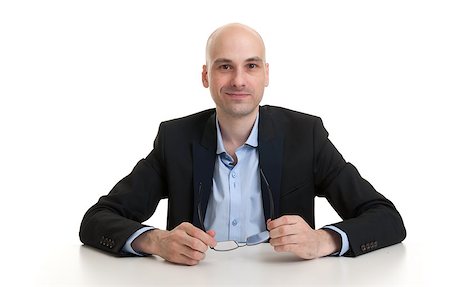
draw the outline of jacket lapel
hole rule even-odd
[[[277,132],[273,122],[273,118],[267,106],[260,107],[259,133],[258,135],[259,163],[261,168],[266,177],[272,193],[274,204],[274,217],[276,218],[280,216],[279,203],[280,205],[280,194],[282,170],[283,144],[284,138],[276,134]],[[265,185],[261,184],[263,191],[263,206],[266,222],[270,217],[270,209],[268,191]],[[261,179],[261,183],[264,183],[263,179]]]
[[[199,228],[201,228],[199,216],[197,211],[200,203],[200,209],[202,218],[205,218],[206,209],[212,187],[212,181],[216,156],[217,142],[217,135],[215,118],[216,114],[214,112],[208,119],[204,129],[203,135],[201,141],[193,143],[193,186],[194,194],[193,224]]]

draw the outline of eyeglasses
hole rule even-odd
[[[269,234],[270,233],[266,230],[257,234],[247,237],[246,242],[238,242],[234,240],[230,240],[217,242],[216,246],[210,248],[216,251],[230,251],[236,249],[240,247],[256,245],[265,242],[270,238]],[[268,194],[269,200],[269,204],[270,218],[273,219],[274,217],[274,205],[272,193],[271,189],[266,177],[260,167],[259,171],[265,185],[266,189],[265,189]],[[203,230],[206,231],[204,224],[204,221],[201,210],[201,197],[202,183],[200,182],[198,194],[199,201],[197,207],[198,217],[200,221],[200,225]]]

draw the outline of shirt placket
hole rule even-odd
[[[241,225],[241,220],[240,215],[242,199],[241,196],[240,171],[239,163],[231,169],[229,175],[230,206],[229,229],[230,238],[241,241],[242,240],[240,227]]]

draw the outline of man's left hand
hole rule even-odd
[[[295,215],[286,215],[276,219],[267,221],[267,227],[270,233],[270,243],[276,252],[291,252],[303,259],[311,259],[326,256],[334,253],[338,251],[340,247],[340,239],[339,234],[331,230],[314,230],[306,223],[302,217]]]

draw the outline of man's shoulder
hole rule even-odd
[[[260,118],[262,119],[264,128],[272,126],[277,134],[285,136],[288,135],[290,139],[304,140],[309,138],[313,135],[327,135],[327,132],[324,127],[321,118],[317,116],[277,106],[262,106],[260,110]]]
[[[315,122],[319,120],[320,122],[320,117],[306,113],[286,108],[277,106],[263,105],[265,106],[261,106],[260,112],[264,115],[269,115],[275,119],[280,121],[284,120],[289,121],[296,121],[311,122],[311,123]]]
[[[280,123],[285,123],[289,122],[296,123],[300,122],[313,124],[319,120],[320,121],[319,117],[314,115],[290,109],[283,107],[268,105],[260,106],[260,113],[262,117],[270,117]],[[204,126],[209,119],[215,114],[215,108],[204,110],[199,112],[181,117],[168,120],[162,122],[162,125],[169,127],[183,128]]]
[[[161,123],[160,128],[165,130],[166,133],[170,133],[176,135],[187,135],[191,136],[200,132],[203,131],[206,125],[215,114],[215,109],[207,109],[209,110],[204,110],[196,113],[185,116],[164,121]]]
[[[162,122],[162,124],[167,125],[184,125],[189,124],[187,125],[195,124],[199,122],[205,122],[215,113],[215,109],[208,109],[199,112],[181,117],[168,120]]]

